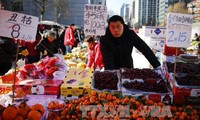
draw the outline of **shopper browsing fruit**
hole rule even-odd
[[[92,36],[87,36],[84,40],[87,44],[89,50],[89,54],[88,58],[87,67],[95,69],[102,69],[104,66],[101,53],[100,48],[100,43],[95,42],[95,38]]]
[[[104,66],[106,70],[124,68],[133,68],[133,60],[132,55],[133,47],[137,48],[146,58],[154,68],[156,68],[160,66],[160,62],[159,62],[154,54],[147,44],[132,30],[129,29],[127,25],[126,26],[122,17],[117,15],[114,15],[109,19],[108,24],[105,35],[100,38],[100,43],[102,56],[103,58]]]

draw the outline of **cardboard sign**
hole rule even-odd
[[[2,36],[17,39],[29,41],[35,41],[36,33],[39,19],[36,17],[28,15],[15,12],[12,12],[4,10],[0,10],[0,36]]]
[[[190,45],[190,41],[192,28],[192,15],[185,14],[173,13],[169,13],[167,17],[166,34],[166,42],[167,46],[172,47],[188,47]]]
[[[98,5],[90,4],[86,4],[84,7],[84,32],[86,36],[89,35],[104,35],[105,33],[107,17],[107,7],[104,5]]]

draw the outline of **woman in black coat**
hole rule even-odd
[[[103,60],[104,64],[105,70],[109,70],[123,68],[133,68],[133,62],[132,55],[133,47],[136,47],[146,58],[154,68],[156,68],[160,66],[160,63],[153,52],[149,47],[134,31],[129,29],[127,25],[125,25],[125,24],[122,17],[117,15],[113,15],[109,20],[105,35],[100,38],[100,43]]]
[[[0,37],[0,76],[3,75],[9,71],[12,67],[12,65],[15,60],[17,48],[17,44],[12,39],[4,37]]]
[[[44,36],[42,40],[37,44],[35,48],[36,48],[36,50],[42,53],[42,57],[47,57],[45,56],[53,57],[54,55],[54,54],[58,53],[63,54],[64,51],[62,49],[64,45],[65,44],[61,44],[56,38],[56,33],[53,31],[49,30],[48,32],[47,30],[46,36]]]

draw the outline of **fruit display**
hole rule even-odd
[[[54,79],[54,73],[58,71],[65,72],[62,74],[65,74],[66,73],[68,68],[64,61],[62,60],[57,57],[45,57],[35,64],[27,64],[25,65],[21,68],[20,69],[17,75],[17,76],[19,80],[32,79]],[[62,80],[66,77],[64,76],[60,76],[60,80]],[[55,78],[58,79],[58,78],[59,77]]]
[[[66,107],[60,112],[50,112],[46,117],[46,119],[51,120],[82,120],[80,119],[89,120],[109,119],[118,120],[126,119],[129,120],[198,120],[200,116],[199,115],[200,111],[197,109],[189,105],[181,106],[168,105],[161,102],[154,102],[142,96],[138,97],[137,99],[133,97],[123,97],[119,98],[109,93],[106,93],[108,94],[102,92],[98,93],[95,90],[88,95],[86,95],[80,98],[71,100],[66,103]]]
[[[55,111],[55,112],[63,110],[65,108],[65,104],[64,101],[58,100],[53,100],[47,103],[47,108],[46,106],[47,110],[51,111]]]
[[[68,53],[65,55],[64,56],[65,61],[67,65],[71,68],[86,68],[86,64],[88,53],[87,48],[83,47],[77,47],[72,49],[72,53]]]
[[[116,71],[95,71],[93,77],[93,87],[99,90],[119,90],[119,81],[118,72]]]
[[[0,110],[1,108],[0,115],[0,119],[3,120],[40,120],[42,117],[44,113],[44,109],[43,105],[39,104],[36,104],[32,106],[29,106],[29,105],[25,103],[27,102],[22,102],[20,103],[18,104],[20,105],[10,105],[6,107],[0,105]]]
[[[138,79],[143,79],[143,80],[151,78],[160,78],[161,76],[157,73],[151,69],[145,69],[133,68],[131,69],[122,69],[121,71],[121,75],[122,79],[125,78],[127,78],[131,80]]]
[[[176,73],[174,81],[175,79],[177,83],[177,84],[183,86],[200,86],[200,81],[199,83],[200,77],[199,79],[200,71],[200,64],[194,63],[189,63],[177,62],[176,65]],[[168,62],[167,61],[166,66],[168,71],[166,72],[170,73],[174,73],[174,63]]]
[[[182,76],[176,76],[175,78],[177,82],[178,85],[185,86],[200,86],[200,79],[199,75],[191,75],[193,76],[189,75],[186,75]]]
[[[124,69],[121,71],[122,83],[122,87],[130,91],[150,92],[163,93],[168,93],[169,91],[166,82],[162,77],[162,76],[155,71],[151,69],[141,69],[135,68],[137,69],[132,68],[134,69]]]
[[[164,93],[168,93],[169,91],[167,87],[166,82],[164,80],[160,80],[158,81],[154,79],[150,79],[152,80],[136,81],[138,80],[130,81],[126,81],[123,83],[123,87],[126,89],[133,91],[139,90],[142,91],[149,92]]]
[[[176,65],[176,73],[186,73],[192,75],[200,74],[200,64],[198,63],[189,63],[177,62]],[[167,69],[169,73],[174,73],[174,63],[168,62],[166,62]]]

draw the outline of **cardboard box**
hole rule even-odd
[[[73,97],[79,97],[85,94],[89,94],[91,90],[91,83],[93,71],[93,69],[74,68],[70,68],[69,71],[68,71],[66,76],[67,76],[64,81],[64,82],[61,86],[61,99],[65,99]]]
[[[174,104],[185,104],[196,105],[200,105],[200,86],[187,86],[179,85],[174,77],[172,73],[170,73],[169,76],[168,80],[171,88],[173,92],[174,98]]]
[[[91,79],[84,80],[70,79],[71,80],[67,80],[69,81],[61,85],[61,96],[71,97],[74,96],[81,96],[85,94],[89,94],[91,90]]]
[[[26,80],[18,81],[16,84],[15,89],[20,88],[21,88],[28,94],[39,94],[43,95],[41,94],[46,95],[59,95],[60,91],[60,85],[64,82],[61,80],[49,80],[33,79],[29,79],[31,80]]]
[[[12,73],[6,74],[1,77],[3,83],[9,84],[13,84],[14,82],[14,78],[16,83],[19,79],[17,78],[19,77],[15,77],[15,73],[13,71]]]
[[[10,84],[0,83],[0,95],[5,94],[6,94],[12,91],[12,84]]]

